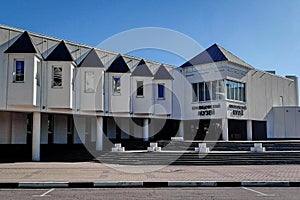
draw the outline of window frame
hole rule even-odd
[[[226,91],[226,100],[234,101],[243,102],[245,103],[247,99],[246,96],[246,83],[244,82],[234,81],[236,80],[225,79]]]
[[[165,83],[158,83],[157,86],[157,99],[160,100],[165,100]],[[159,97],[161,96],[158,94],[160,94],[159,90],[159,86],[162,86],[163,90],[163,97]]]
[[[13,83],[25,83],[25,63],[24,59],[20,58],[16,59],[14,59],[14,63],[13,74]],[[23,80],[21,81],[17,81],[17,73],[18,75],[17,70],[17,62],[23,62]]]
[[[199,102],[215,101],[224,100],[225,90],[224,79],[220,79],[220,80],[209,81],[205,82],[201,82],[191,83],[192,87],[192,102],[196,103]]]
[[[199,84],[197,83],[192,83],[192,101],[194,102],[198,102],[199,90]]]
[[[93,71],[85,71],[84,74],[84,92],[87,93],[94,93],[96,92],[95,83],[95,72]],[[88,80],[87,74],[88,76],[88,74],[92,74],[92,76],[90,77],[88,77],[92,79],[89,79],[91,82],[89,83],[93,86],[89,87],[86,86],[90,85],[86,83],[90,82]]]
[[[121,76],[112,76],[112,94],[115,96],[120,96],[121,94]],[[119,88],[120,89],[116,90],[116,83],[118,83],[114,80],[118,78],[119,80]]]
[[[36,62],[36,76],[35,77],[37,86],[39,86],[40,88],[41,84],[41,74],[42,76],[41,71],[41,60],[37,59]]]
[[[63,88],[63,67],[59,65],[53,65],[52,68],[52,77],[51,77],[52,79],[51,88],[55,89],[59,89]],[[61,79],[60,77],[61,81],[61,84],[59,85],[54,85],[55,81],[55,68],[60,68],[61,70]]]
[[[136,97],[139,98],[144,98],[144,81],[141,80],[137,80],[136,83]],[[142,94],[137,94],[139,93],[139,89],[141,88],[142,92]],[[141,82],[142,84],[140,87],[138,83]]]

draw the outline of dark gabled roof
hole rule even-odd
[[[94,48],[90,50],[86,56],[78,65],[78,67],[89,67],[104,68],[104,66],[97,53],[95,49]]]
[[[30,37],[27,31],[26,31],[21,34],[20,35],[16,41],[3,53],[37,53],[37,51],[34,46]]]
[[[149,77],[153,77],[153,75],[149,68],[143,59],[141,60],[140,61],[135,68],[132,73],[131,76],[136,76]]]
[[[253,67],[233,54],[222,47],[216,44],[214,44],[208,48],[207,49],[196,56],[179,67],[186,67],[203,64],[215,62],[225,61],[229,61],[237,64],[245,66],[249,68],[253,68]]]
[[[57,45],[44,60],[47,61],[73,61],[73,59],[64,41],[59,42]]]
[[[119,54],[117,56],[111,63],[106,71],[107,72],[126,73],[131,71],[130,70],[123,57]]]
[[[173,78],[165,67],[164,65],[160,65],[160,66],[157,71],[156,71],[154,75],[154,79],[165,80],[173,80]]]

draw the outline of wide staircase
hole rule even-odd
[[[273,164],[300,164],[300,141],[270,141],[262,142],[264,147],[266,147],[266,152],[258,153],[250,152],[250,148],[254,146],[254,142],[206,142],[208,148],[210,147],[211,152],[207,154],[199,154],[194,152],[195,147],[197,147],[199,142],[194,141],[192,142],[183,141],[185,142],[167,141],[159,141],[158,146],[162,147],[162,152],[129,152],[131,151],[123,152],[102,152],[95,160],[105,163],[128,165],[239,165],[250,164],[254,165]],[[135,143],[125,142],[121,142],[126,150],[146,150],[149,145],[149,142],[144,142],[140,141]],[[135,147],[137,144],[138,148]]]

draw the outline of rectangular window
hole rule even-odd
[[[224,92],[224,87],[225,89],[224,85],[224,81],[223,80],[219,80],[218,82],[217,93],[217,99],[221,100],[224,99],[225,99]]]
[[[40,73],[41,69],[41,62],[39,61],[36,62],[37,71],[36,75],[36,79],[37,83],[36,81],[37,86],[40,86],[41,72]]]
[[[245,84],[245,83],[236,82],[234,81],[226,80],[227,94],[227,99],[234,100],[242,101],[244,102],[246,101]]]
[[[94,76],[94,72],[88,71],[86,71],[85,74],[85,92],[88,93],[94,93],[95,91],[95,85]]]
[[[201,82],[199,84],[199,101],[205,101],[205,91],[204,84],[205,83]]]
[[[158,84],[158,98],[160,99],[164,99],[165,97],[165,91],[164,84]]]
[[[121,78],[119,77],[113,77],[113,94],[116,95],[120,95],[121,93]]]
[[[219,100],[225,99],[224,98],[224,84],[223,80],[215,80],[217,81],[205,82],[194,83],[192,84],[193,94],[193,102],[200,101]]]
[[[211,100],[211,82],[206,82],[205,85],[205,99],[206,101]]]
[[[143,97],[144,95],[143,85],[143,81],[137,81],[137,97]]]
[[[62,67],[60,66],[53,66],[52,71],[52,88],[61,88],[62,86]]]
[[[15,63],[13,74],[13,82],[16,83],[23,83],[24,81],[24,66],[25,68],[24,61],[22,60],[16,60]]]
[[[193,102],[197,102],[198,100],[198,83],[193,83],[192,86],[193,92],[192,96],[193,98]]]

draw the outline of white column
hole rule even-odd
[[[222,137],[223,141],[228,141],[229,140],[228,137],[228,119],[225,118],[225,120],[223,117],[222,122]]]
[[[182,119],[179,123],[178,137],[180,137],[184,138],[184,122]]]
[[[97,119],[97,123],[96,138],[96,150],[98,151],[102,151],[103,149],[103,118],[102,116],[98,116]]]
[[[33,112],[33,121],[32,138],[32,161],[40,161],[40,145],[41,127],[41,113],[39,112]]]
[[[143,139],[144,141],[148,141],[149,135],[149,129],[148,122],[149,124],[149,119],[145,118],[147,119],[144,119],[143,124]]]
[[[252,141],[252,120],[247,120],[247,139],[248,141]]]

